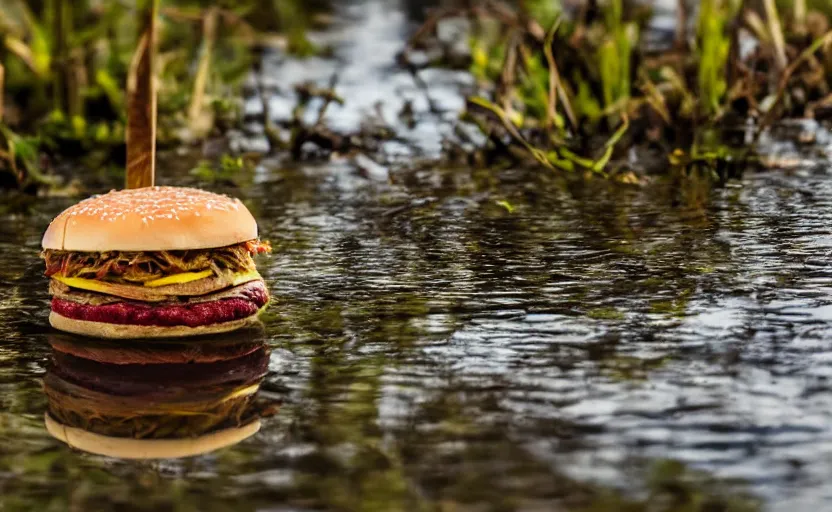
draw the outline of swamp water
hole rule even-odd
[[[75,200],[58,198],[38,200],[26,208],[8,208],[0,224],[0,510],[527,510],[637,510],[825,510],[832,501],[828,478],[832,471],[832,176],[826,163],[801,166],[799,171],[748,175],[743,184],[697,195],[682,195],[663,183],[636,190],[601,183],[569,184],[544,172],[422,171],[373,180],[341,164],[287,168],[265,162],[236,188],[213,187],[184,174],[162,172],[162,184],[200,185],[244,198],[276,252],[258,263],[274,297],[264,321],[272,354],[260,394],[282,404],[257,435],[235,446],[192,459],[136,462],[82,454],[49,437],[42,423],[46,402],[41,383],[49,358],[48,295],[38,254],[41,234],[52,217]],[[369,21],[383,15],[369,2],[358,4]]]

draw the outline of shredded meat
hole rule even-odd
[[[211,269],[219,276],[219,271],[248,272],[256,269],[253,255],[271,251],[270,244],[257,240],[253,240],[223,248],[176,251],[131,252],[123,251],[95,252],[83,252],[52,250],[45,250],[40,254],[46,263],[46,276],[60,274],[66,277],[78,277],[120,283],[141,283],[182,272],[197,272]]]

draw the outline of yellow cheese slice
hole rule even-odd
[[[262,278],[262,277],[257,270],[254,270],[249,272],[243,273],[238,273],[234,275],[232,282],[232,286],[236,286],[236,285]]]
[[[59,274],[54,274],[52,278],[70,287],[74,288],[108,294],[112,291],[109,283],[101,281],[90,279],[74,277],[65,277]],[[177,274],[147,282],[144,286],[153,287],[158,287],[166,285],[186,283],[209,277],[213,275],[213,271],[207,270],[208,271]],[[235,274],[231,284],[233,286],[260,278],[260,274],[256,271]]]
[[[65,277],[59,274],[54,274],[52,278],[70,287],[103,293],[107,293],[110,287],[105,283],[94,280],[74,277]]]
[[[145,282],[143,286],[156,287],[174,284],[182,284],[212,276],[213,272],[211,269],[199,272],[188,272],[176,274]]]

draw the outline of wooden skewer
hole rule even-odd
[[[159,0],[148,0],[142,9],[144,31],[132,60],[128,76],[128,83],[126,143],[127,149],[126,188],[137,188],[153,186],[155,182],[155,167],[157,112],[157,90],[155,72],[155,58],[157,42],[157,16]]]
[[[0,124],[3,120],[4,110],[4,85],[5,71],[3,66],[0,62]]]

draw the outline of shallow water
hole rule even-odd
[[[346,164],[285,168],[267,160],[235,188],[222,189],[173,171],[160,177],[162,182],[200,185],[244,198],[276,252],[259,263],[275,300],[264,318],[272,355],[261,395],[283,404],[257,435],[237,445],[193,459],[133,462],[80,453],[49,437],[42,423],[47,401],[40,386],[49,356],[48,297],[38,253],[41,235],[50,219],[74,200],[48,199],[11,209],[0,222],[0,510],[619,510],[624,499],[653,510],[680,510],[668,496],[686,496],[704,506],[722,496],[737,510],[774,510],[823,510],[832,499],[826,477],[832,472],[832,267],[832,186],[828,165],[815,163],[793,171],[750,175],[744,183],[709,192],[658,183],[640,191],[597,183],[573,184],[542,173],[433,170],[369,179]],[[378,4],[358,2],[372,12]],[[422,139],[429,153],[433,139]]]

